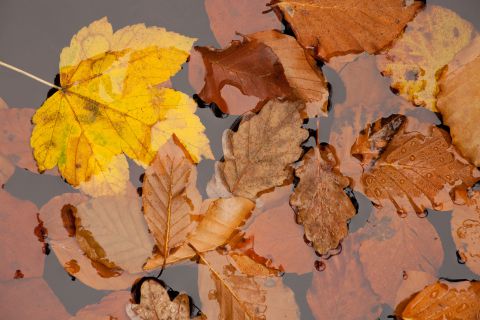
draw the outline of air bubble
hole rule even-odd
[[[314,262],[314,266],[317,271],[321,272],[325,270],[326,268],[326,266],[324,262],[322,261],[317,260]]]

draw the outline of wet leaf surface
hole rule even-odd
[[[339,246],[342,239],[346,237],[348,230],[347,221],[356,214],[356,209],[344,190],[350,185],[349,179],[341,174],[338,168],[338,160],[334,148],[328,145],[320,145],[309,150],[302,159],[302,163],[295,170],[295,175],[300,179],[290,200],[291,205],[296,209],[297,221],[304,226],[306,239],[313,243],[313,248],[320,254],[325,254]]]

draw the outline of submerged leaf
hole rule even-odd
[[[343,190],[350,185],[349,179],[341,174],[338,168],[339,161],[336,156],[334,148],[328,145],[320,145],[309,150],[303,158],[302,163],[295,171],[296,176],[300,179],[290,200],[291,205],[296,209],[297,221],[304,226],[306,238],[313,243],[314,249],[321,254],[326,254],[331,250],[337,248],[348,232],[347,222],[356,214],[356,210],[351,201]]]
[[[360,134],[352,148],[352,155],[361,160],[364,167],[364,171],[361,179],[366,195],[375,203],[382,206],[392,204],[400,215],[412,211],[422,215],[426,208],[433,208],[437,210],[447,210],[453,206],[449,193],[456,185],[463,184],[471,186],[478,180],[475,168],[459,158],[452,147],[447,132],[432,125],[428,136],[417,132],[405,132],[407,117],[399,115],[392,116],[378,120],[368,126]]]
[[[195,160],[199,161],[202,155],[211,156],[207,138],[203,134],[204,127],[193,113],[195,109],[194,104],[186,95],[171,89],[156,87],[179,71],[183,62],[188,58],[190,48],[194,40],[156,27],[147,28],[142,24],[126,27],[113,33],[110,23],[104,18],[79,31],[72,39],[70,46],[62,51],[60,62],[60,81],[62,89],[54,93],[33,116],[34,129],[30,140],[40,172],[58,166],[63,177],[75,187],[87,183],[86,192],[96,195],[120,193],[125,190],[128,166],[124,154],[146,166],[150,163],[161,143],[165,142],[174,131]],[[165,120],[169,122],[159,129],[167,138],[153,130]],[[172,129],[172,122],[178,123],[178,132]],[[195,124],[186,129],[185,124]]]
[[[141,272],[143,265],[152,252],[154,243],[141,213],[139,199],[133,195],[127,196],[98,197],[78,205],[75,215],[76,238],[81,248],[89,258],[111,268],[120,268],[131,273]]]
[[[467,319],[478,319],[480,312],[480,284],[474,281],[470,281],[454,282],[439,281],[428,286],[418,293],[409,303],[402,312],[402,319],[407,320],[425,320],[448,319],[456,320]]]
[[[477,36],[473,42],[467,47],[462,50],[448,66],[447,71],[442,76],[439,81],[438,109],[442,115],[444,123],[450,127],[450,133],[452,137],[453,143],[460,151],[463,156],[476,166],[480,167],[480,122],[480,36]]]
[[[316,65],[314,59],[307,55],[293,37],[271,30],[256,33],[244,36],[243,42],[235,41],[226,49],[218,50],[206,47],[200,47],[196,48],[202,55],[206,69],[205,85],[199,95],[206,102],[214,102],[225,112],[239,114],[222,96],[224,86],[233,86],[246,96],[255,96],[262,100],[280,97],[286,97],[294,100],[298,99],[307,105],[301,109],[304,117],[312,117],[319,114],[327,114],[328,93],[327,84],[321,70]]]
[[[251,320],[256,319],[299,319],[299,311],[295,299],[293,291],[284,285],[281,277],[261,276],[249,276],[242,273],[233,265],[229,262],[227,256],[223,256],[214,251],[209,253],[201,255],[201,260],[205,265],[199,265],[199,289],[202,302],[202,310],[209,319]]]
[[[471,24],[460,17],[455,13],[445,8],[429,4],[424,11],[420,12],[413,22],[409,24],[404,34],[385,55],[379,57],[379,67],[383,74],[392,78],[391,86],[394,90],[417,106],[423,106],[432,111],[437,111],[436,104],[436,98],[438,91],[437,81],[444,67],[454,58],[455,54],[469,43],[473,35],[473,28]]]
[[[157,247],[157,254],[163,257],[167,263],[171,252],[183,244],[187,236],[194,228],[195,224],[191,216],[198,210],[201,204],[201,197],[196,187],[196,180],[197,172],[193,163],[184,149],[176,138],[172,138],[160,148],[158,153],[151,165],[146,171],[142,189],[143,209],[148,226],[155,239]]]
[[[70,320],[130,320],[126,312],[125,307],[131,297],[131,293],[128,291],[118,291],[109,294],[101,299],[99,303],[88,305],[79,310]]]
[[[308,136],[307,131],[302,128],[302,120],[298,111],[299,103],[289,102],[281,102],[277,100],[272,100],[267,103],[258,114],[250,114],[243,118],[236,133],[228,129],[223,135],[224,162],[217,163],[218,170],[216,178],[222,182],[233,195],[245,197],[253,200],[262,192],[280,185],[293,178],[293,171],[291,164],[299,158],[302,152],[301,144]]]
[[[455,205],[452,215],[451,222],[451,234],[457,248],[458,254],[465,264],[474,272],[480,276],[480,191],[472,191],[472,193],[465,196],[465,202],[461,205]]]
[[[342,1],[332,0],[274,0],[271,5],[277,12],[281,18],[285,19],[291,27],[301,45],[307,48],[313,48],[317,56],[328,61],[331,57],[366,51],[372,54],[378,52],[387,46],[402,32],[406,25],[422,7],[422,1],[416,0],[406,5],[404,0],[384,0],[380,1],[362,0],[346,0]]]

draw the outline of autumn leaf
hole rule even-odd
[[[5,157],[0,155],[0,185],[3,189],[5,183],[7,182],[14,173],[15,169],[14,165]]]
[[[117,291],[109,294],[102,298],[99,303],[88,305],[79,310],[70,320],[102,320],[106,319],[123,320],[128,320],[130,319],[126,313],[125,305],[129,302],[131,295],[130,291]]]
[[[104,18],[82,29],[73,37],[69,47],[62,51],[60,59],[60,77],[61,89],[47,99],[33,117],[34,129],[30,140],[40,172],[58,166],[63,177],[73,186],[81,186],[88,193],[96,195],[112,194],[124,191],[128,168],[124,154],[146,166],[151,162],[159,146],[175,132],[196,162],[202,155],[211,157],[208,140],[203,133],[204,128],[197,116],[193,115],[195,103],[185,95],[172,89],[156,87],[178,72],[188,57],[191,46],[194,40],[156,27],[147,28],[142,24],[125,27],[113,33],[110,23]]]
[[[204,202],[203,206],[207,207],[204,214],[200,216],[201,221],[192,232],[188,234],[181,246],[178,250],[171,254],[169,263],[187,259],[196,255],[196,252],[190,246],[194,246],[198,252],[204,252],[215,249],[227,243],[233,235],[237,232],[239,227],[243,224],[250,215],[255,205],[252,201],[239,197],[233,197],[224,199],[211,199]],[[164,256],[155,255],[149,259],[144,267],[145,271],[157,268],[163,265],[164,261]]]
[[[285,286],[280,277],[262,276],[249,276],[242,273],[228,260],[228,256],[221,256],[217,251],[199,255],[202,263],[199,267],[199,289],[202,302],[202,310],[209,319],[230,319],[234,320],[257,319],[299,319],[299,311],[292,290]]]
[[[327,83],[321,71],[316,65],[314,59],[307,55],[293,37],[271,30],[256,33],[244,36],[243,41],[233,41],[230,46],[222,50],[218,50],[207,47],[195,47],[202,55],[206,70],[205,85],[199,94],[200,98],[208,103],[215,102],[223,112],[240,114],[229,105],[222,95],[224,86],[228,85],[237,88],[243,95],[256,97],[261,100],[282,97],[286,97],[292,100],[300,100],[306,104],[302,111],[305,118],[327,113],[328,95]],[[263,68],[258,68],[259,64]]]
[[[166,263],[171,253],[184,243],[185,239],[195,226],[192,216],[199,209],[202,200],[199,192],[196,188],[196,180],[197,172],[193,162],[186,151],[175,136],[161,147],[150,167],[146,170],[142,189],[143,211],[149,228],[156,241],[158,255],[163,256]]]
[[[247,228],[245,237],[253,240],[253,248],[257,254],[264,257],[272,260],[272,264],[281,267],[285,272],[303,274],[311,272],[316,257],[314,253],[304,240],[304,229],[295,222],[295,213],[289,203],[289,197],[292,192],[292,185],[276,188],[273,192],[265,194],[257,199],[257,203],[263,203],[262,208],[258,208],[259,212],[254,212],[253,216],[254,220]],[[277,202],[268,198],[278,198]]]
[[[428,286],[418,293],[408,304],[402,312],[402,319],[407,320],[423,320],[446,319],[477,319],[480,312],[480,287],[479,283],[474,281],[470,282],[469,281],[453,282],[439,281]]]
[[[206,0],[204,3],[206,12],[210,21],[210,27],[216,39],[221,46],[225,46],[229,44],[231,40],[238,36],[238,32],[243,35],[264,30],[275,29],[281,29],[282,25],[275,16],[273,12],[266,13],[266,1],[262,0]]]
[[[31,201],[20,200],[14,197],[4,190],[0,189],[0,241],[1,245],[0,256],[0,281],[13,280],[16,270],[20,270],[24,278],[41,277],[44,271],[45,255],[42,251],[42,246],[37,237],[33,232],[38,223],[37,218],[38,209]]]
[[[439,81],[438,109],[442,115],[444,123],[450,127],[450,133],[452,137],[453,143],[459,150],[463,156],[476,166],[480,167],[480,133],[478,124],[480,120],[480,98],[479,94],[480,90],[480,36],[477,36],[471,44],[458,53],[454,60],[449,64],[447,70],[441,77]]]
[[[95,198],[77,205],[75,216],[76,238],[81,248],[90,259],[100,263],[109,268],[120,268],[131,273],[143,272],[142,268],[148,257],[152,254],[154,243],[141,212],[140,202],[136,194],[123,196],[110,196]]]
[[[381,314],[381,310],[377,296],[372,290],[364,274],[358,255],[358,247],[361,239],[356,235],[352,235],[347,238],[342,245],[342,253],[324,262],[325,268],[322,272],[314,271],[311,285],[306,296],[308,304],[315,318],[319,320],[329,320],[333,319],[354,320],[375,319]]]
[[[304,226],[306,238],[313,243],[313,247],[319,254],[326,254],[331,250],[337,248],[348,232],[347,222],[356,214],[356,209],[344,191],[350,184],[349,179],[341,174],[338,168],[338,161],[334,148],[328,145],[320,145],[309,150],[302,159],[302,164],[295,171],[295,175],[300,179],[290,200],[291,205],[296,209],[297,221]]]
[[[215,178],[226,186],[229,192],[234,195],[254,199],[262,192],[280,185],[293,178],[293,171],[291,164],[299,158],[302,152],[300,145],[308,136],[307,130],[301,128],[302,120],[298,111],[299,103],[285,102],[273,100],[267,103],[258,114],[249,114],[243,118],[236,132],[229,130],[225,131],[223,138],[224,161],[217,163],[218,170]]]
[[[455,205],[452,213],[451,224],[451,231],[452,237],[458,250],[458,254],[467,266],[470,269],[477,274],[480,274],[480,191],[470,191],[469,193],[464,195],[462,200],[458,199],[461,197],[456,196],[456,202],[461,202]]]
[[[374,216],[369,219],[369,223],[358,232],[363,235],[359,250],[359,255],[366,278],[368,279],[373,290],[379,297],[381,302],[394,306],[397,292],[404,280],[404,271],[411,270],[422,271],[430,274],[436,275],[442,265],[444,257],[442,243],[438,234],[434,227],[427,219],[423,219],[411,214],[403,218],[399,217],[394,210],[375,210]]]
[[[460,17],[456,13],[445,8],[433,5],[429,5],[424,11],[420,12],[416,18],[408,26],[402,38],[395,42],[392,48],[387,51],[385,55],[379,56],[379,67],[383,74],[391,78],[391,87],[402,96],[417,106],[423,106],[432,111],[437,111],[436,104],[436,97],[438,93],[438,85],[437,81],[444,67],[453,59],[456,54],[470,42],[474,33],[472,25]]]
[[[372,1],[368,0],[346,0],[341,2],[333,0],[275,0],[270,3],[281,19],[285,19],[292,29],[300,44],[306,48],[311,48],[315,50],[315,55],[326,61],[335,56],[366,51],[371,54],[377,53],[391,43],[403,30],[407,24],[423,6],[422,1],[413,1],[407,6],[403,0]]]
[[[352,148],[352,155],[362,161],[364,171],[361,179],[366,194],[374,203],[384,206],[390,204],[402,215],[412,211],[422,215],[426,208],[432,208],[436,210],[449,210],[452,206],[449,191],[459,184],[472,185],[478,180],[476,169],[464,161],[457,155],[452,147],[447,132],[432,125],[429,135],[416,132],[406,132],[405,128],[408,121],[406,117],[401,115],[393,115],[387,118],[383,118],[367,126],[360,134]]]
[[[16,319],[57,320],[66,320],[71,318],[62,303],[52,290],[44,279],[40,278],[31,278],[27,279],[17,279],[4,282],[0,282],[0,289],[2,293],[0,296],[0,304],[2,307],[1,316],[5,319]]]
[[[141,296],[139,302],[130,304],[126,306],[127,313],[132,320],[161,320],[165,319],[178,320],[185,320],[190,319],[190,301],[188,295],[181,293],[171,300],[167,291],[156,279],[149,279],[142,282],[140,290]]]
[[[93,261],[85,255],[76,238],[75,214],[78,210],[75,207],[89,200],[88,197],[80,194],[64,194],[53,198],[40,209],[40,217],[48,231],[48,241],[61,266],[68,272],[86,285],[99,290],[119,290],[127,288],[138,278],[138,274],[131,274],[120,269],[116,268],[109,268],[101,263]]]
[[[399,316],[410,300],[420,291],[431,283],[436,282],[436,277],[428,273],[420,271],[411,270],[405,271],[405,269],[402,275],[403,280],[400,286],[397,291],[395,301],[395,314]]]

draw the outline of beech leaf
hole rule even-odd
[[[291,205],[296,209],[297,221],[304,226],[306,238],[313,243],[314,249],[321,254],[327,254],[329,250],[337,248],[348,232],[347,222],[356,214],[356,209],[349,198],[343,190],[350,185],[349,179],[341,174],[338,168],[339,161],[336,156],[334,148],[328,145],[320,145],[309,150],[302,159],[302,164],[295,171],[295,175],[300,179],[290,200]]]
[[[378,0],[374,1],[368,0],[346,0],[342,1],[332,0],[272,0],[271,5],[281,18],[285,19],[292,29],[300,44],[306,48],[313,48],[317,57],[328,61],[331,57],[366,51],[371,54],[377,53],[391,43],[403,30],[406,25],[423,6],[422,1],[416,0],[406,5],[404,0]]]

